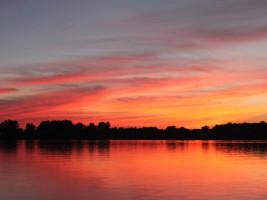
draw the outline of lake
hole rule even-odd
[[[209,199],[226,200],[267,199],[267,142],[253,141],[237,141],[233,142],[225,141],[100,141],[93,142],[87,141],[56,141],[52,142],[44,141],[1,141],[0,146],[0,200],[129,200],[176,200],[180,199],[191,200],[205,200]]]

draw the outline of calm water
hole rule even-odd
[[[159,200],[166,199],[170,200],[187,199],[201,200],[214,199],[218,200],[223,199],[228,200],[267,199],[267,142],[234,142],[194,141],[190,142],[160,141],[125,141],[103,142],[50,142],[0,142],[0,200],[7,200],[102,200],[127,200],[148,199]]]

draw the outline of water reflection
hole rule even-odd
[[[17,149],[18,142],[13,140],[3,140],[5,141],[0,141],[0,152],[9,153],[16,153]]]
[[[267,152],[267,143],[263,142],[259,142],[255,141],[256,142],[250,142],[244,141],[242,142],[227,142],[215,143],[213,144],[214,148],[218,151],[225,152],[223,153],[230,154],[234,153],[237,154],[242,154],[254,156],[266,156]]]
[[[120,200],[135,199],[168,199],[172,200],[181,199],[231,199],[235,200],[244,199],[267,199],[267,174],[266,170],[267,162],[267,142],[258,141],[140,141],[44,141],[0,141],[0,199],[16,200],[21,199],[29,200],[33,199],[44,200],[64,199],[68,200],[77,199],[81,200],[92,199],[116,199]]]
[[[178,151],[176,150],[180,151],[184,151],[187,147],[188,148],[189,143],[184,141],[166,141],[166,148],[171,151]]]
[[[6,140],[8,141],[0,141],[0,153],[16,153],[18,149],[22,150],[25,146],[25,150],[30,153],[34,151],[34,149],[38,149],[41,154],[53,155],[53,154],[57,155],[58,154],[70,155],[74,152],[82,152],[87,150],[91,153],[96,153],[102,154],[108,156],[111,148],[114,150],[126,149],[129,150],[146,149],[150,149],[165,148],[170,151],[182,151],[186,150],[190,147],[199,146],[202,151],[208,151],[212,149],[226,153],[236,153],[253,154],[258,156],[267,154],[267,141],[200,141],[111,141],[91,141],[73,140],[75,141],[67,140],[60,140],[52,141],[48,140],[36,141],[32,140],[24,141]]]

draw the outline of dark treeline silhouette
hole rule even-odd
[[[0,123],[0,139],[78,139],[101,140],[191,140],[195,139],[208,140],[241,140],[245,139],[256,140],[267,139],[267,122],[251,123],[231,123],[220,125],[216,125],[211,128],[205,126],[200,129],[188,129],[183,127],[177,128],[174,126],[170,126],[165,129],[161,129],[154,127],[130,128],[125,128],[111,127],[109,122],[100,122],[96,125],[92,123],[85,125],[81,123],[74,124],[71,120],[61,120],[43,121],[37,126],[31,123],[27,124],[24,129],[20,128],[18,121],[11,120],[7,120]]]

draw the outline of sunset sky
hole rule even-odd
[[[43,120],[58,119],[67,119],[88,124],[89,122],[110,121],[113,126],[150,126],[165,127],[169,125],[184,126],[192,128],[228,122],[254,122],[267,120],[267,0],[100,0],[0,0],[0,121],[7,119],[16,119],[22,123],[31,122],[38,123]]]

